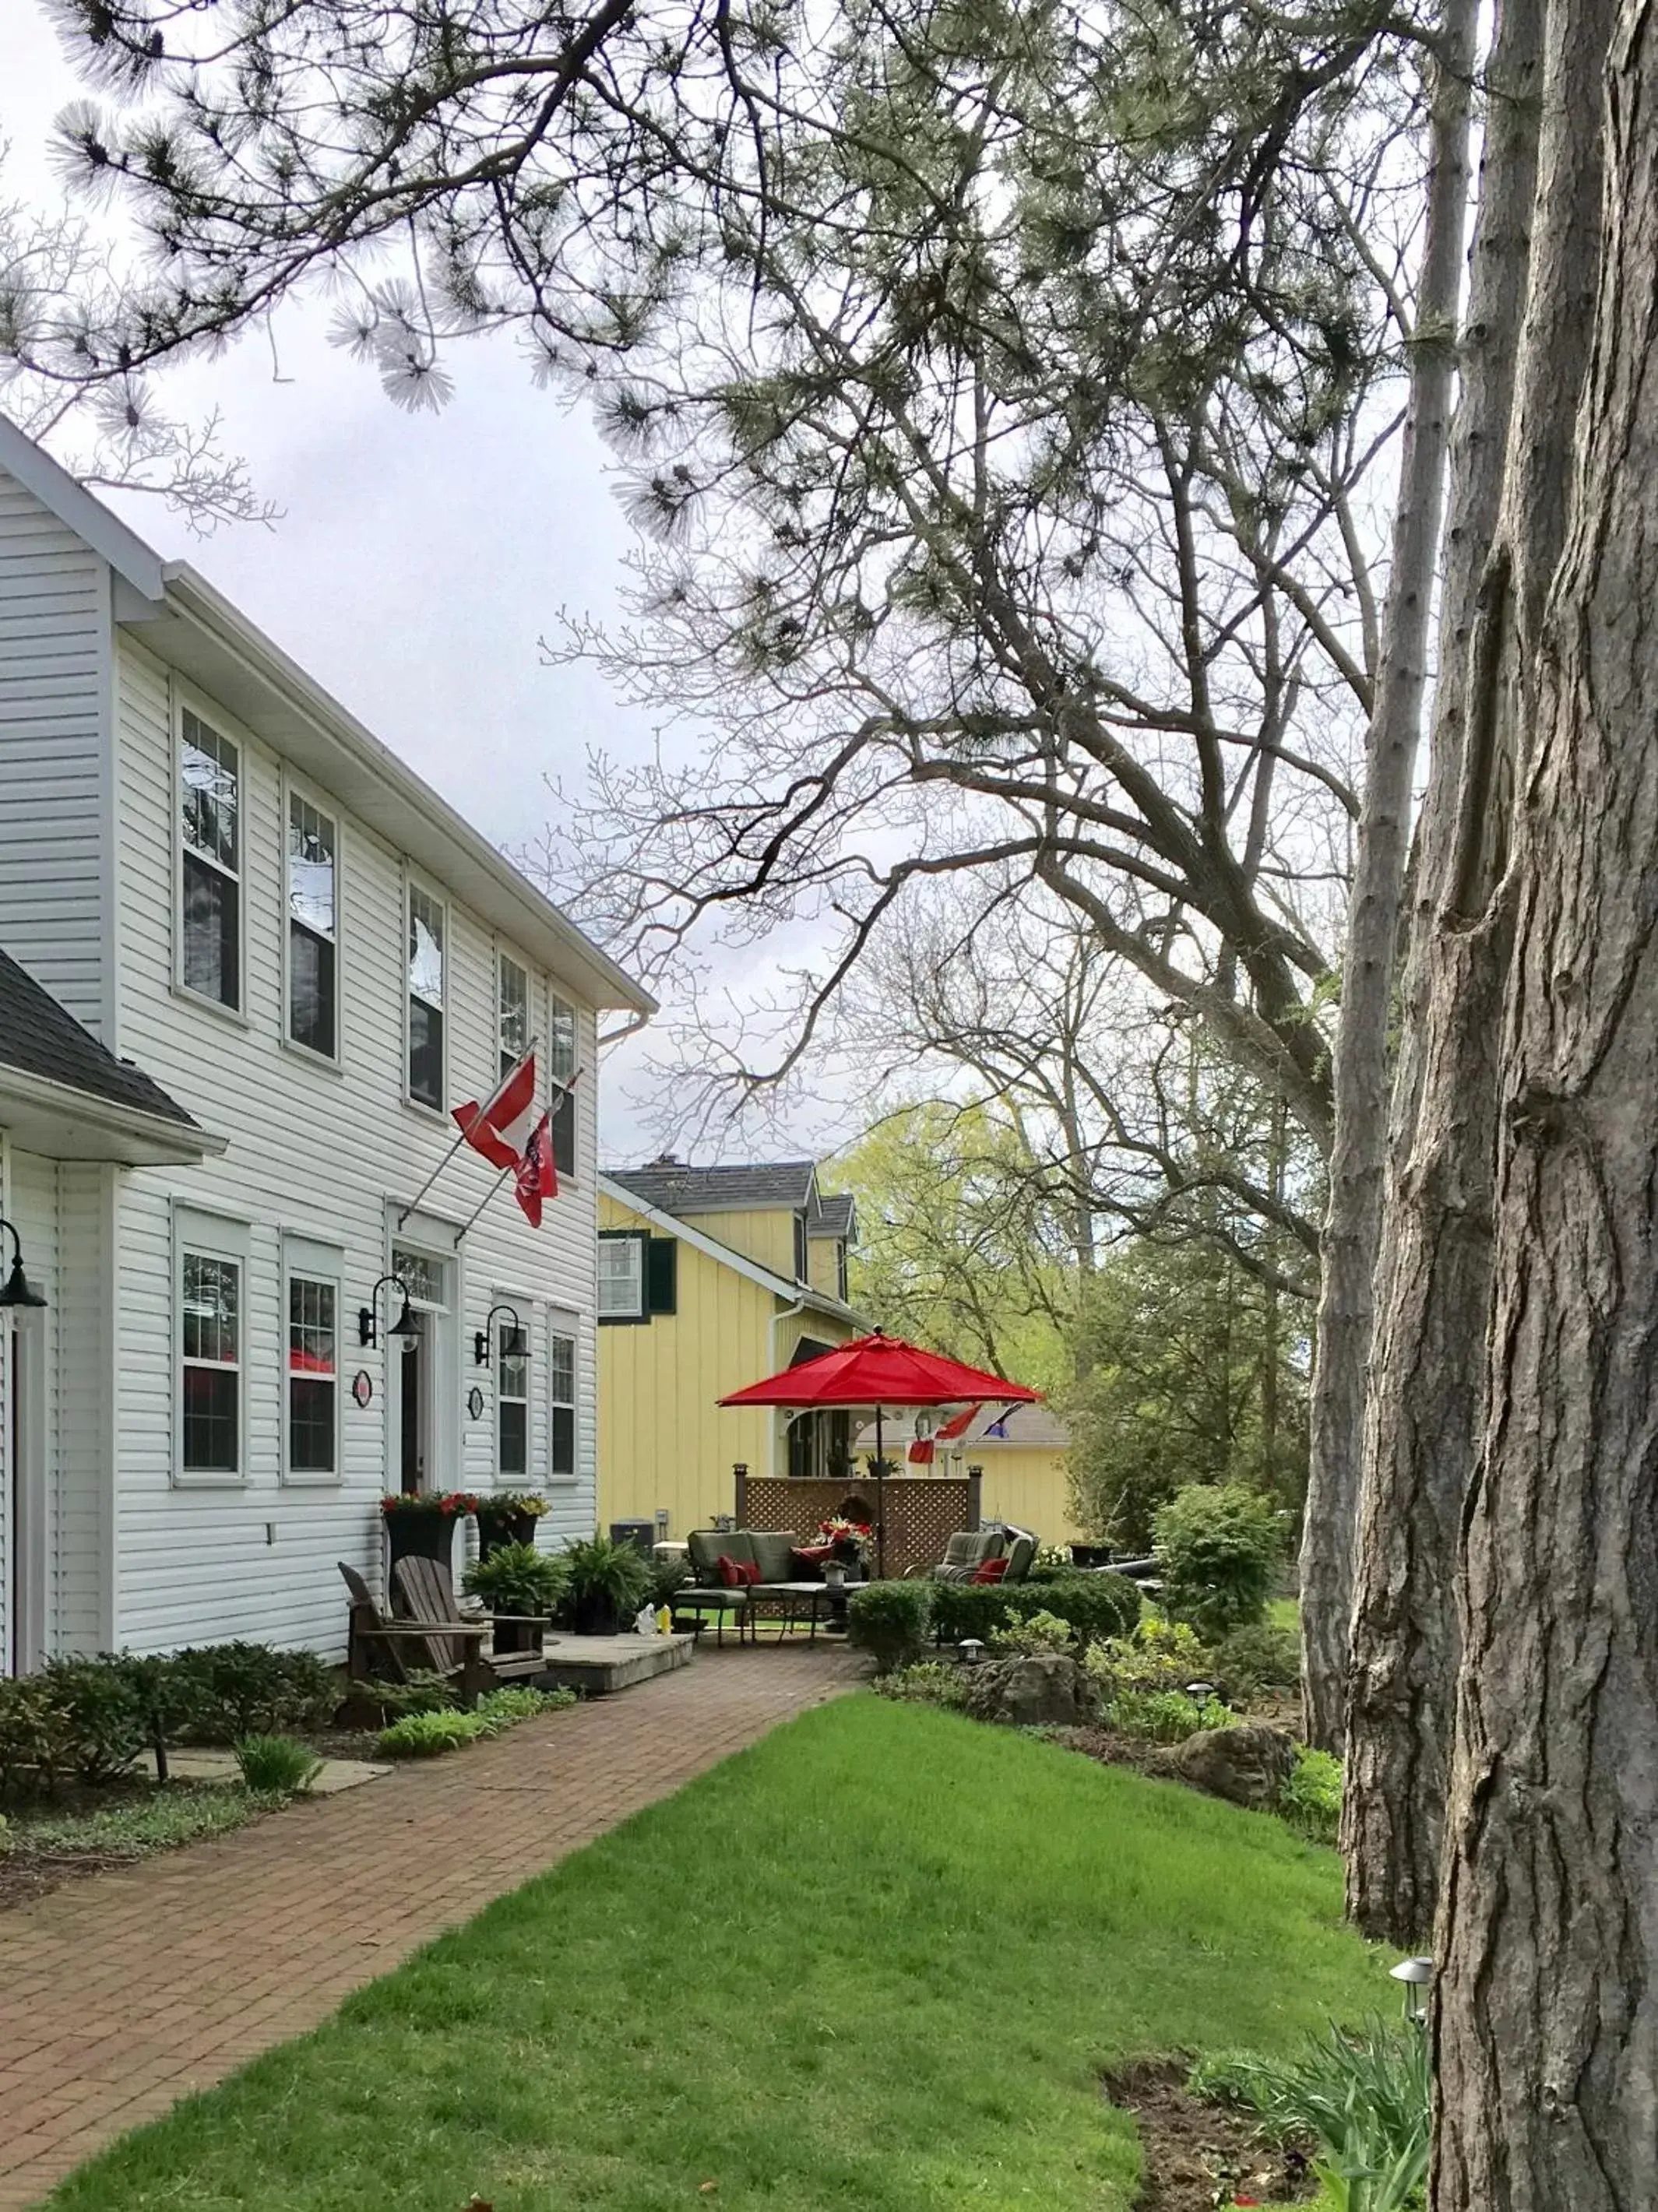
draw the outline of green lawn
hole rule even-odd
[[[1354,2019],[1386,2000],[1383,1962],[1340,1926],[1338,1864],[1277,1822],[954,1717],[858,1695],[812,1712],[508,1899],[355,1997],[321,2030],[270,2055],[85,2167],[49,2200],[58,2212],[462,2212],[474,2191],[499,2212],[662,2212],[711,2202],[723,2212],[1125,2211],[1139,2160],[1131,2129],[1098,2094],[1101,2066],[1145,2050],[1278,2047],[1332,2013]],[[442,1869],[404,1864],[387,1836],[387,1881],[442,1880]]]

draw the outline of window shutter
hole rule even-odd
[[[646,1309],[650,1315],[674,1315],[676,1311],[677,1289],[677,1238],[651,1237],[649,1242],[647,1258]]]

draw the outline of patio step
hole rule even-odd
[[[607,1696],[689,1663],[695,1640],[691,1635],[644,1636],[631,1633],[608,1637],[564,1635],[548,1643],[546,1676],[537,1678],[560,1686],[574,1687],[587,1696]]]

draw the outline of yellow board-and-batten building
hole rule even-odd
[[[826,1474],[850,1449],[850,1418],[719,1407],[719,1397],[867,1331],[869,1325],[845,1300],[847,1253],[857,1233],[852,1198],[820,1193],[813,1162],[696,1168],[667,1158],[637,1169],[616,1169],[599,1176],[599,1381],[598,1485],[600,1522],[651,1519],[674,1538],[735,1509],[733,1465],[741,1461],[755,1475]]]

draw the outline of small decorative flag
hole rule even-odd
[[[515,1197],[531,1227],[540,1228],[544,1200],[558,1195],[558,1181],[552,1154],[549,1115],[546,1111],[528,1136],[522,1156],[516,1160]]]
[[[1009,1419],[1012,1408],[1004,1408],[996,1419],[987,1424],[982,1432],[984,1437],[1007,1441]]]

